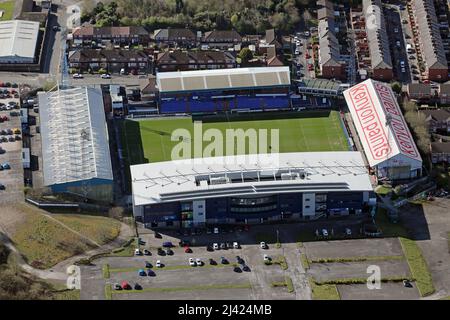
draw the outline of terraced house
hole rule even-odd
[[[149,57],[144,52],[135,50],[118,50],[114,49],[110,50],[83,49],[70,53],[69,54],[69,67],[81,72],[98,71],[99,69],[103,69],[111,73],[118,73],[123,69],[127,72],[146,72],[149,67]]]
[[[242,41],[242,37],[237,31],[233,30],[212,30],[214,31],[209,31],[205,33],[202,39],[202,45],[206,45],[209,48],[216,48],[221,49],[234,48],[235,45],[240,45]]]
[[[156,72],[173,71],[199,70],[206,69],[217,69],[234,68],[237,66],[235,57],[231,52],[209,51],[181,51],[178,50],[174,51],[167,51],[159,54],[156,60]]]
[[[365,16],[365,24],[371,64],[370,71],[373,79],[384,81],[388,81],[393,79],[393,67],[389,44],[389,40],[386,31],[386,23],[382,8],[382,4],[381,0],[363,0],[363,12]]]
[[[413,0],[412,3],[415,20],[415,28],[417,36],[415,41],[420,44],[420,54],[422,61],[421,68],[424,73],[425,78],[432,81],[438,81],[443,82],[448,80],[448,64],[440,32],[439,25],[433,0]]]
[[[86,26],[82,26],[75,29],[72,34],[73,38],[73,42],[75,45],[85,43],[89,43],[93,41],[98,42],[110,41],[117,44],[148,44],[150,37],[149,32],[145,28],[140,26],[118,27],[102,27]]]
[[[321,73],[321,77],[331,79],[333,78],[338,79],[343,79],[345,76],[345,64],[341,59],[339,42],[335,33],[337,28],[336,27],[334,16],[334,5],[329,1],[319,1],[318,4],[322,4],[324,6],[318,10],[318,16],[319,22],[318,26],[319,42],[319,65]]]

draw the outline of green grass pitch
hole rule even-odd
[[[0,11],[3,11],[3,15],[4,16],[0,17],[0,21],[11,20],[13,17],[14,12],[15,2],[14,0],[10,1],[2,2],[0,4]]]
[[[241,129],[246,130],[250,128],[259,129],[279,129],[279,152],[338,151],[348,151],[349,147],[337,111],[324,111],[322,112],[306,112],[291,114],[278,114],[274,113],[220,116],[221,119],[203,118],[203,132],[210,128],[215,128],[223,132],[227,129]],[[170,161],[172,148],[180,142],[171,140],[173,130],[180,128],[185,128],[193,135],[193,120],[190,116],[185,118],[166,118],[135,120],[126,120],[121,123],[121,127],[124,157],[130,165],[149,162]],[[203,148],[210,143],[203,142]],[[245,151],[248,153],[248,143]]]

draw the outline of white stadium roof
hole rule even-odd
[[[174,201],[184,201],[227,196],[289,193],[296,192],[359,191],[373,191],[372,187],[361,153],[352,151],[342,152],[314,152],[269,154],[277,161],[270,164],[265,155],[244,155],[197,159],[171,161],[134,165],[130,167],[132,180],[133,202],[135,206]]]
[[[397,101],[397,99],[389,84],[368,79],[344,91],[344,95],[366,156],[371,167],[377,166],[388,160],[391,166],[401,166],[407,164],[411,165],[411,169],[419,169],[422,165],[422,160],[412,136],[405,121]]]
[[[40,108],[43,163],[44,185],[48,186],[56,184],[87,180],[94,178],[111,180],[113,179],[108,140],[108,136],[104,112],[102,93],[100,89],[88,87],[77,87],[66,89],[62,89],[52,92],[42,92],[38,94]]]
[[[7,21],[0,21],[0,57],[17,57],[33,59],[35,55],[36,48],[39,31],[39,22],[20,20],[11,20]]]
[[[193,71],[161,72],[157,73],[156,78],[156,82],[160,92],[188,91],[223,89],[259,87],[276,86],[283,86],[290,85],[290,76],[289,67],[261,67],[257,68],[237,68]]]

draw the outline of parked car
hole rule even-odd
[[[236,260],[238,264],[245,264],[244,260],[239,256],[236,256]]]
[[[242,271],[240,267],[236,266],[233,268],[233,271],[237,273],[241,273]]]
[[[272,260],[271,257],[266,254],[265,253],[263,257],[265,263],[266,262],[270,262]]]
[[[351,236],[352,234],[352,232],[350,228],[346,228],[345,230],[345,234],[348,236]]]
[[[139,269],[138,274],[140,276],[146,276],[147,275],[145,270],[143,269]]]
[[[267,244],[264,242],[260,242],[260,248],[263,249],[267,249]]]
[[[217,243],[213,243],[213,249],[215,250],[219,250],[219,244]]]
[[[150,256],[151,254],[151,252],[149,250],[145,249],[143,251],[144,256],[145,255]]]
[[[403,279],[403,283],[404,287],[411,288],[413,287],[410,281],[405,279],[404,281]]]
[[[236,249],[240,249],[240,246],[238,242],[233,242],[233,248]]]
[[[192,249],[191,248],[187,246],[187,247],[184,248],[184,252],[187,253],[192,253]]]
[[[242,268],[242,270],[246,272],[250,272],[251,270],[247,265],[243,265]]]
[[[5,190],[6,189],[4,185],[0,183],[0,190]]]
[[[221,264],[229,264],[228,260],[224,257],[221,257]]]
[[[147,275],[149,276],[153,276],[152,277],[156,276],[155,272],[151,269],[148,269],[147,271]]]
[[[157,250],[157,254],[162,256],[166,254],[166,253],[162,248],[158,248]]]
[[[113,285],[113,289],[116,290],[122,290],[122,288],[120,284],[116,283]]]
[[[134,285],[134,290],[142,290],[142,286],[140,284],[136,283]]]
[[[159,268],[163,267],[163,265],[161,261],[159,260],[157,260],[155,265],[156,265],[157,268]]]
[[[145,268],[152,268],[153,266],[149,261],[145,261]]]
[[[138,256],[142,255],[142,253],[140,249],[136,248],[134,252],[135,255]]]
[[[324,237],[328,237],[328,233],[327,229],[322,229],[322,234]]]
[[[164,242],[163,242],[162,246],[168,248],[174,247],[173,246],[172,242],[168,241]]]
[[[121,286],[124,291],[125,290],[130,290],[131,288],[130,284],[128,282],[124,281],[121,283]]]
[[[109,74],[102,74],[101,77],[103,79],[111,79],[111,75]]]
[[[1,165],[2,169],[7,170],[11,169],[10,165],[8,164],[10,163],[4,163]]]
[[[162,238],[161,234],[160,234],[157,232],[155,232],[154,235],[155,238]]]
[[[76,74],[73,74],[73,79],[82,79],[83,77],[83,75],[78,73],[74,73]]]
[[[175,252],[171,249],[169,248],[166,249],[166,254],[169,255],[173,255],[174,253]]]
[[[209,260],[209,264],[212,265],[217,265],[217,263],[214,259],[210,258]]]
[[[219,234],[219,228],[215,227],[213,232],[215,233],[213,234]]]
[[[195,258],[197,259],[195,261],[197,265],[202,266],[203,265],[203,261],[199,258]]]
[[[194,258],[189,258],[188,262],[189,260],[189,265],[192,266],[196,266],[196,262],[195,262]]]

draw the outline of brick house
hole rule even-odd
[[[158,44],[165,44],[171,46],[176,45],[186,47],[195,47],[197,44],[197,37],[195,33],[191,30],[186,28],[168,28],[166,29],[159,29],[154,31],[153,40]]]
[[[233,48],[237,45],[240,45],[242,42],[242,37],[237,31],[233,30],[214,30],[212,31],[206,32],[202,38],[202,45],[206,45],[210,48],[215,48],[222,49]]]
[[[143,27],[139,26],[119,27],[106,27],[84,26],[76,28],[73,32],[73,44],[91,43],[93,41],[98,43],[104,41],[110,41],[116,44],[148,44],[150,40],[149,32]]]
[[[119,50],[115,49],[111,50],[81,49],[83,50],[78,50],[69,55],[69,67],[80,71],[81,72],[97,71],[100,69],[104,69],[111,73],[119,73],[123,68],[127,72],[147,72],[149,68],[149,57],[144,52],[135,50]]]
[[[432,163],[437,164],[435,163],[440,163],[444,162],[446,163],[450,163],[450,142],[434,142],[432,143],[431,144],[431,151]]]
[[[424,114],[426,118],[426,122],[428,123],[430,132],[439,132],[437,131],[450,133],[450,111],[449,111],[445,109],[436,109],[432,110],[420,110],[420,112]]]
[[[206,69],[213,69],[236,68],[236,58],[232,53],[225,51],[226,52],[214,51],[178,51],[167,51],[159,54],[156,60],[155,66],[158,72],[173,71],[199,70]]]

